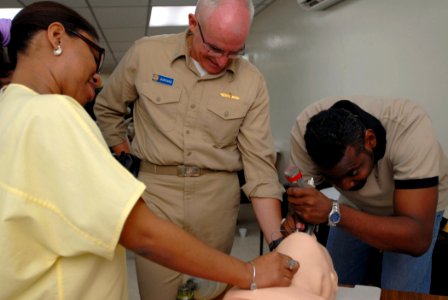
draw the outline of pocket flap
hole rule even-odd
[[[151,101],[156,104],[163,104],[179,102],[181,94],[181,89],[177,88],[178,87],[166,85],[151,81],[144,84],[141,91],[142,94]]]
[[[223,119],[227,120],[243,118],[247,112],[247,105],[237,102],[233,101],[229,101],[221,99],[215,99],[209,101],[207,109],[217,115]]]

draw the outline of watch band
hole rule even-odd
[[[271,252],[275,249],[276,249],[279,244],[283,241],[284,237],[281,237],[277,239],[272,241],[269,245],[269,249]]]

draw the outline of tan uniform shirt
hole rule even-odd
[[[358,209],[371,213],[381,215],[393,215],[393,193],[396,185],[404,185],[408,188],[418,188],[420,184],[429,179],[438,176],[439,180],[439,194],[437,211],[443,211],[448,205],[448,159],[436,138],[430,119],[423,109],[416,104],[404,99],[393,99],[369,97],[332,97],[321,100],[310,106],[299,115],[291,132],[291,161],[302,168],[304,175],[319,177],[320,175],[316,167],[307,153],[303,136],[306,130],[306,126],[310,118],[319,112],[329,108],[336,102],[343,99],[351,101],[380,121],[386,132],[386,145],[384,157],[380,159],[369,176],[366,184],[360,191],[345,191],[339,190],[343,196],[340,201]]]
[[[220,74],[201,77],[188,53],[185,32],[181,34],[142,38],[136,42],[127,53],[109,79],[107,84],[96,100],[95,111],[98,123],[109,145],[116,145],[124,141],[126,136],[126,125],[122,119],[129,103],[134,102],[134,114],[135,136],[132,145],[134,153],[142,159],[157,165],[193,165],[214,170],[233,171],[244,169],[247,182],[243,189],[248,196],[281,198],[283,188],[279,182],[275,166],[275,151],[270,127],[269,98],[264,78],[256,68],[244,59],[237,59],[224,71]]]

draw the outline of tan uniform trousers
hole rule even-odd
[[[166,175],[152,174],[141,170],[138,178],[145,183],[147,187],[143,197],[146,203],[155,214],[164,219],[169,220],[211,246],[227,253],[231,251],[235,231],[240,199],[240,190],[237,173],[217,172],[209,173],[196,177],[179,177],[175,175]],[[164,267],[136,255],[136,266],[140,295],[142,300],[175,300],[177,291],[182,282],[183,274]],[[174,259],[182,259],[181,256]]]

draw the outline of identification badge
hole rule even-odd
[[[174,82],[174,80],[175,79],[171,78],[161,75],[157,74],[153,74],[152,79],[154,81],[163,84],[167,85],[172,86]]]

